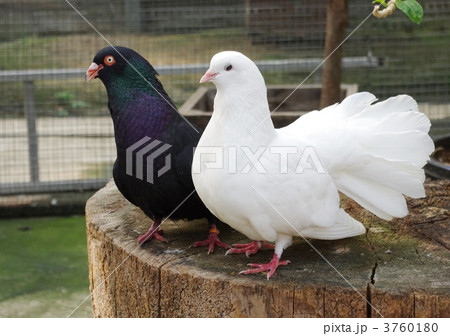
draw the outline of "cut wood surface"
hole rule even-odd
[[[361,208],[352,201],[344,198],[343,205],[350,214],[365,224],[367,235],[334,241],[309,240],[311,245],[301,238],[294,239],[294,244],[285,251],[282,259],[289,259],[291,264],[280,267],[274,277],[267,281],[264,274],[239,275],[249,262],[264,263],[270,261],[273,251],[263,250],[248,258],[244,255],[224,255],[224,250],[218,249],[208,256],[205,248],[188,248],[192,243],[207,238],[208,228],[206,221],[166,221],[162,226],[168,244],[152,240],[139,247],[136,239],[153,223],[140,210],[125,200],[111,181],[88,201],[86,211],[90,280],[94,317],[382,317],[450,317],[450,221],[450,181],[426,181],[427,198],[419,200],[408,200],[411,214],[405,218],[387,222],[377,218]],[[229,244],[249,241],[245,236],[222,224],[220,238]]]

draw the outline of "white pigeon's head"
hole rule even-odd
[[[217,88],[238,85],[241,87],[247,83],[251,85],[263,84],[265,88],[264,80],[259,70],[253,61],[241,53],[236,51],[223,51],[213,56],[210,63],[210,67],[200,80],[200,83],[211,82],[215,84]]]

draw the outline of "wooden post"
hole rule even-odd
[[[25,114],[27,122],[28,144],[29,154],[30,176],[31,182],[39,182],[39,172],[38,149],[38,141],[36,127],[36,110],[35,106],[34,85],[34,81],[24,81],[24,104]]]
[[[341,99],[340,85],[341,79],[341,63],[343,47],[342,46],[338,47],[345,37],[345,32],[348,22],[348,0],[329,0],[328,4],[327,13],[326,38],[324,54],[324,58],[328,58],[324,65],[322,79],[321,108],[325,107],[340,101]]]
[[[427,198],[409,201],[411,215],[388,223],[372,215],[347,198],[343,200],[342,207],[367,227],[366,235],[333,241],[309,240],[335,270],[300,237],[283,253],[283,257],[292,263],[279,268],[274,277],[267,281],[263,274],[245,276],[238,273],[250,262],[263,263],[272,259],[273,251],[262,250],[248,258],[244,255],[225,255],[221,248],[208,256],[205,248],[187,248],[194,242],[205,238],[208,231],[207,221],[179,222],[165,222],[162,227],[169,244],[153,240],[138,247],[137,237],[148,229],[152,222],[142,211],[125,200],[112,181],[87,201],[86,214],[89,266],[94,317],[381,317],[450,317],[449,262],[448,220],[450,213],[450,181],[426,182]],[[248,242],[247,238],[223,224],[220,228],[222,240],[230,244]]]

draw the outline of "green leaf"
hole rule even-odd
[[[420,24],[423,17],[423,9],[421,5],[415,0],[397,0],[396,7],[405,13],[411,20],[417,24]]]
[[[373,3],[379,3],[385,7],[387,6],[385,0],[374,0]]]

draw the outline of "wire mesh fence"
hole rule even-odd
[[[115,155],[112,125],[107,108],[106,92],[100,81],[84,82],[84,73],[96,52],[110,43],[135,49],[150,61],[160,73],[165,88],[179,108],[199,88],[198,81],[213,54],[223,50],[239,50],[259,63],[268,85],[298,85],[307,77],[305,84],[321,84],[321,67],[311,74],[323,58],[327,0],[284,0],[280,1],[254,0],[241,1],[197,0],[88,1],[32,0],[12,1],[0,0],[0,194],[4,194],[97,188],[110,178]],[[346,34],[354,32],[344,44],[343,83],[358,84],[359,91],[369,90],[381,99],[403,93],[411,94],[419,103],[421,110],[429,115],[433,123],[433,134],[450,132],[450,3],[446,0],[423,0],[425,18],[419,27],[399,12],[384,21],[371,17],[355,30],[368,16],[373,8],[370,0],[349,0],[349,23]]]

